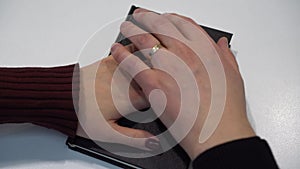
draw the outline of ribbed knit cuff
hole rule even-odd
[[[71,137],[75,136],[78,122],[75,109],[78,105],[79,91],[79,73],[78,64],[73,65],[49,68],[0,68],[0,123],[31,123],[57,130]]]
[[[263,140],[258,137],[252,137],[250,138],[237,140],[220,145],[212,148],[206,151],[200,155],[193,161],[193,165],[194,169],[198,168],[205,169],[249,169],[259,168],[272,169],[277,169],[278,167],[275,160],[270,148],[265,140]]]

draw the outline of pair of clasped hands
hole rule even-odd
[[[130,81],[128,92],[131,103],[138,110],[151,106],[162,122],[169,128],[175,121],[182,126],[191,125],[183,139],[177,140],[191,158],[195,159],[198,155],[215,146],[233,140],[255,136],[255,134],[247,118],[244,88],[243,81],[236,60],[228,46],[226,37],[220,38],[216,44],[204,30],[191,19],[187,17],[171,13],[160,14],[141,8],[134,11],[133,17],[144,29],[126,21],[121,24],[120,29],[121,33],[133,43],[129,46],[124,46],[118,43],[113,44],[111,48],[111,55],[96,63],[81,69],[81,86],[78,117],[80,124],[77,131],[77,135],[96,140],[122,144],[150,151],[154,151],[160,148],[160,141],[157,137],[146,131],[124,127],[117,124],[117,120],[132,112],[130,106],[123,103],[121,112],[115,107],[114,102],[119,100],[113,100],[111,89],[112,81],[118,81],[117,85],[122,85],[124,81]],[[225,96],[223,105],[212,105],[212,81],[208,70],[222,69],[225,78],[222,83],[225,90]],[[203,142],[199,142],[199,137],[209,113],[212,109],[222,110],[220,118],[211,135]],[[150,61],[153,66],[148,66],[133,53],[140,50]],[[179,128],[169,131],[176,140],[178,134],[182,135],[183,130]],[[123,76],[113,80],[114,71],[119,68],[123,72]],[[112,134],[112,130],[128,137],[121,137],[117,134]],[[186,96],[187,105],[180,104],[184,101],[182,96]],[[123,98],[124,93],[120,92],[116,99]],[[99,109],[104,120],[99,122]],[[96,97],[97,108],[91,104]],[[94,69],[98,70],[96,75],[92,76]],[[218,88],[213,90],[218,97]],[[188,77],[192,77],[191,83],[187,81]],[[159,49],[152,48],[159,44]],[[181,112],[181,118],[177,118]],[[175,79],[172,75],[176,75]],[[182,71],[187,68],[187,71]]]

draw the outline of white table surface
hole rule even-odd
[[[300,167],[300,53],[300,17],[300,1],[296,0],[279,1],[261,0],[244,1],[236,0],[218,0],[204,1],[196,0],[190,1],[168,0],[161,1],[155,0],[144,1],[114,0],[30,0],[0,0],[0,66],[47,66],[62,65],[76,62],[79,51],[90,36],[102,26],[114,19],[122,17],[126,15],[131,4],[145,7],[162,12],[177,12],[191,17],[201,24],[233,32],[232,48],[238,51],[237,56],[241,71],[245,81],[247,100],[252,118],[252,122],[258,135],[268,140],[279,166],[283,168],[295,169]],[[68,149],[65,144],[66,136],[55,131],[27,124],[23,125],[0,125],[0,168],[115,168],[109,164],[86,156]],[[112,29],[107,37],[103,38],[103,55],[107,51],[117,35],[118,29]]]

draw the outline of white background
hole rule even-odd
[[[237,56],[241,71],[245,81],[247,100],[253,124],[258,135],[266,139],[269,143],[280,167],[284,168],[295,169],[300,166],[300,56],[299,48],[300,12],[300,1],[258,0],[247,1],[233,0],[214,0],[206,1],[196,0],[190,1],[168,0],[160,1],[156,0],[142,1],[116,0],[50,0],[46,1],[40,0],[0,0],[0,66],[49,66],[62,65],[76,62],[78,54],[88,38],[101,27],[111,21],[126,15],[131,4],[134,4],[161,12],[174,12],[183,14],[191,17],[201,24],[233,32],[232,48],[238,51]],[[112,168],[109,164],[94,159],[69,150],[64,143],[67,137],[55,131],[31,125],[0,125],[0,168]],[[104,50],[98,56],[105,54],[114,40],[118,32],[117,28],[111,30],[109,34],[103,38],[103,42],[100,46]]]

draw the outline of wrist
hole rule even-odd
[[[188,134],[187,138],[184,139],[181,145],[193,161],[196,158],[204,152],[216,146],[232,141],[251,137],[256,136],[256,135],[246,117],[238,120],[234,120],[228,121],[225,116],[220,122],[217,128],[208,140],[203,143],[200,143],[199,140],[200,131],[196,132],[192,131]]]

